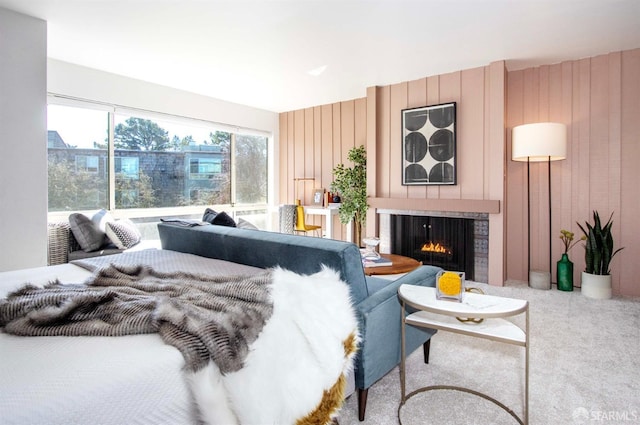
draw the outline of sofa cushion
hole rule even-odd
[[[97,250],[104,245],[105,239],[105,233],[96,224],[92,219],[81,213],[72,213],[69,217],[69,224],[73,235],[83,251],[88,252]]]
[[[376,277],[370,276],[366,276],[366,282],[367,286],[368,294],[371,295],[375,293],[389,284],[391,280],[383,278]]]
[[[106,233],[110,240],[120,249],[129,249],[141,241],[141,234],[133,222],[128,219],[122,219],[120,220],[106,223]]]

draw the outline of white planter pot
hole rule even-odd
[[[582,272],[581,283],[581,291],[584,296],[596,299],[608,299],[612,297],[611,279],[611,275],[595,275],[584,272]]]

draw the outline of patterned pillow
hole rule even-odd
[[[128,219],[122,219],[120,220],[106,223],[106,233],[110,240],[120,249],[129,249],[141,241],[141,234],[133,222]]]
[[[204,213],[203,216],[202,221],[207,222],[213,224],[213,222],[215,218],[218,213],[216,211],[209,208],[206,208]]]

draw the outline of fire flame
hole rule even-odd
[[[439,243],[434,243],[430,241],[429,243],[426,243],[422,246],[421,251],[424,252],[431,252],[436,253],[451,254],[451,251],[449,250],[444,246]]]

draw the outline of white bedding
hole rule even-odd
[[[78,424],[105,425],[140,424],[200,424],[193,401],[195,396],[207,423],[277,424],[292,423],[314,409],[319,398],[343,374],[350,370],[353,356],[346,360],[344,342],[357,331],[357,323],[350,305],[348,289],[336,272],[327,270],[307,277],[276,270],[273,287],[274,312],[257,341],[252,345],[244,367],[222,378],[209,367],[189,383],[185,378],[183,357],[177,349],[164,343],[157,334],[116,337],[19,337],[0,332],[0,423],[25,425]],[[150,250],[82,260],[83,267],[102,267],[114,261],[120,265],[147,264],[159,271],[187,270],[195,273],[214,274],[251,274],[262,269],[170,251]],[[90,271],[73,264],[63,265],[0,273],[0,298],[27,283],[43,285],[57,278],[64,283],[82,283],[92,275]],[[224,390],[223,399],[228,398],[233,410],[228,421],[219,415],[225,408],[210,390]],[[351,376],[348,393],[354,389]]]
[[[185,360],[177,349],[164,343],[157,334],[116,337],[19,337],[0,332],[0,423],[5,424],[33,425],[74,424],[116,425],[129,424],[186,424],[197,423],[182,369]],[[65,283],[82,283],[92,273],[71,263],[53,266],[0,273],[0,298],[28,282],[37,285],[43,285],[56,278]],[[237,270],[256,271],[253,267],[229,263]]]

